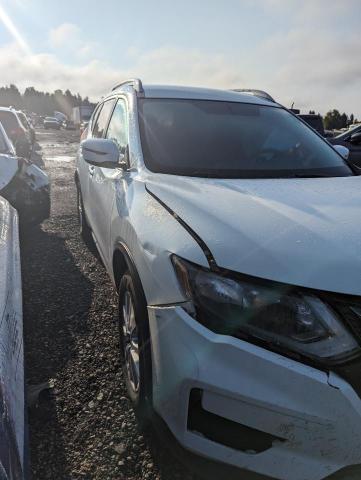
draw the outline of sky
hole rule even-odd
[[[292,104],[306,113],[310,108],[323,114],[334,108],[354,114],[361,120],[361,0],[183,0],[179,1],[149,0],[0,0],[0,85],[14,83],[22,90],[30,85],[41,90],[69,89],[96,100],[125,78],[140,77],[144,83],[161,83],[226,88],[256,88],[268,91],[278,101],[289,108]]]

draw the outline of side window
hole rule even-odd
[[[97,119],[102,108],[102,104],[98,104],[92,115],[89,125],[89,127],[93,135],[93,133],[96,123]]]
[[[113,99],[105,102],[104,103],[96,120],[95,121],[94,128],[93,126],[92,136],[96,138],[103,138],[107,127],[109,118],[111,113],[114,106],[115,100]]]
[[[128,128],[127,113],[125,103],[123,100],[118,100],[112,115],[107,131],[106,138],[113,140],[117,145],[121,153],[125,153],[128,142]]]

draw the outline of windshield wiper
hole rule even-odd
[[[294,173],[288,178],[329,178],[334,176],[332,175],[316,174],[300,173]]]

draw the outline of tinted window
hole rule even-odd
[[[93,113],[90,120],[90,127],[92,132],[93,132],[96,122],[98,116],[101,110],[102,107],[103,106],[98,104]]]
[[[125,103],[121,100],[119,100],[114,110],[109,124],[107,133],[106,138],[113,140],[117,145],[120,151],[120,152],[124,153],[127,145],[128,145],[128,133],[127,116]]]
[[[23,113],[19,112],[17,114],[24,128],[27,129],[29,128],[29,125],[25,115]]]
[[[104,103],[96,120],[92,131],[93,138],[94,137],[99,138],[103,138],[107,127],[109,118],[115,102],[115,100],[111,100],[104,102]]]
[[[140,130],[145,163],[150,170],[158,172],[195,176],[208,176],[238,178],[257,178],[315,175],[352,175],[351,170],[329,144],[322,139],[301,121],[283,108],[242,103],[198,100],[139,99]]]
[[[309,125],[322,135],[325,133],[322,119],[320,116],[316,115],[300,115],[300,119],[301,118]]]
[[[13,113],[5,111],[0,111],[0,121],[8,134],[9,135],[11,131],[17,129],[18,125],[17,119]]]
[[[9,149],[1,130],[0,131],[0,153],[7,153]]]

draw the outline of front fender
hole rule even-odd
[[[148,305],[166,305],[183,302],[186,300],[177,280],[170,256],[176,254],[188,260],[208,268],[208,263],[203,251],[194,239],[178,221],[155,199],[146,191],[144,183],[135,179],[123,178],[118,185],[112,214],[111,227],[111,237],[114,252],[119,244],[125,245],[130,254],[140,278],[145,294]]]

